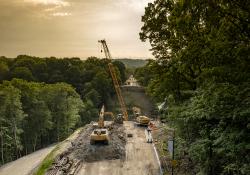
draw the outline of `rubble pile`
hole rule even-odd
[[[116,124],[112,126],[112,128],[109,133],[110,139],[110,141],[108,145],[99,144],[91,145],[89,143],[90,137],[89,139],[90,132],[87,137],[82,137],[88,140],[86,141],[88,142],[80,141],[80,145],[78,142],[77,144],[79,145],[77,149],[76,149],[74,153],[74,157],[87,162],[90,162],[102,160],[106,160],[119,159],[123,160],[125,157],[125,152],[126,136],[123,125],[119,124]]]
[[[51,168],[47,171],[46,175],[75,175],[80,168],[81,162],[91,162],[95,161],[106,160],[119,159],[124,160],[126,155],[125,149],[126,141],[126,135],[124,131],[124,126],[121,124],[113,124],[109,127],[110,129],[109,134],[110,140],[108,145],[102,144],[101,143],[93,145],[90,144],[90,135],[94,129],[92,122],[84,127],[75,140],[71,141],[71,146],[62,153],[56,157]]]

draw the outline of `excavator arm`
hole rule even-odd
[[[103,105],[100,111],[99,116],[98,127],[100,128],[104,128],[104,119],[105,115],[110,115],[115,123],[116,119],[113,113],[111,112],[105,112],[104,105]]]
[[[99,117],[98,126],[99,128],[103,128],[104,126],[104,116],[105,114],[104,109],[104,105],[103,105],[100,112]]]

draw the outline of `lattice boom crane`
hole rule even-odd
[[[114,67],[112,63],[112,58],[106,42],[105,40],[99,40],[98,43],[99,41],[102,45],[102,47],[106,57],[109,61],[108,65],[109,69],[113,82],[118,99],[119,103],[120,104],[124,119],[126,122],[128,119],[128,115],[126,107],[121,91],[117,78]]]

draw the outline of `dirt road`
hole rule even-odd
[[[133,137],[127,138],[126,151],[126,157],[125,161],[117,160],[109,160],[101,161],[90,163],[83,163],[78,175],[159,175],[159,168],[158,161],[153,148],[152,144],[146,142],[145,129],[140,127],[134,126],[133,122],[129,121],[124,122],[125,130],[126,134],[130,133],[133,134]]]
[[[3,175],[26,175],[39,165],[41,162],[52,149],[54,149],[55,146],[52,146],[45,148],[28,155],[21,158],[12,162],[8,163],[1,167],[0,168],[0,174]]]

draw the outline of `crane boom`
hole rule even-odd
[[[119,103],[121,107],[122,112],[124,117],[124,120],[127,121],[128,119],[128,115],[126,107],[121,91],[117,78],[114,67],[111,61],[112,59],[111,55],[106,42],[105,40],[99,40],[98,43],[99,41],[102,45],[102,47],[106,57],[109,61],[108,65],[109,69],[112,79],[115,89],[118,99]]]

